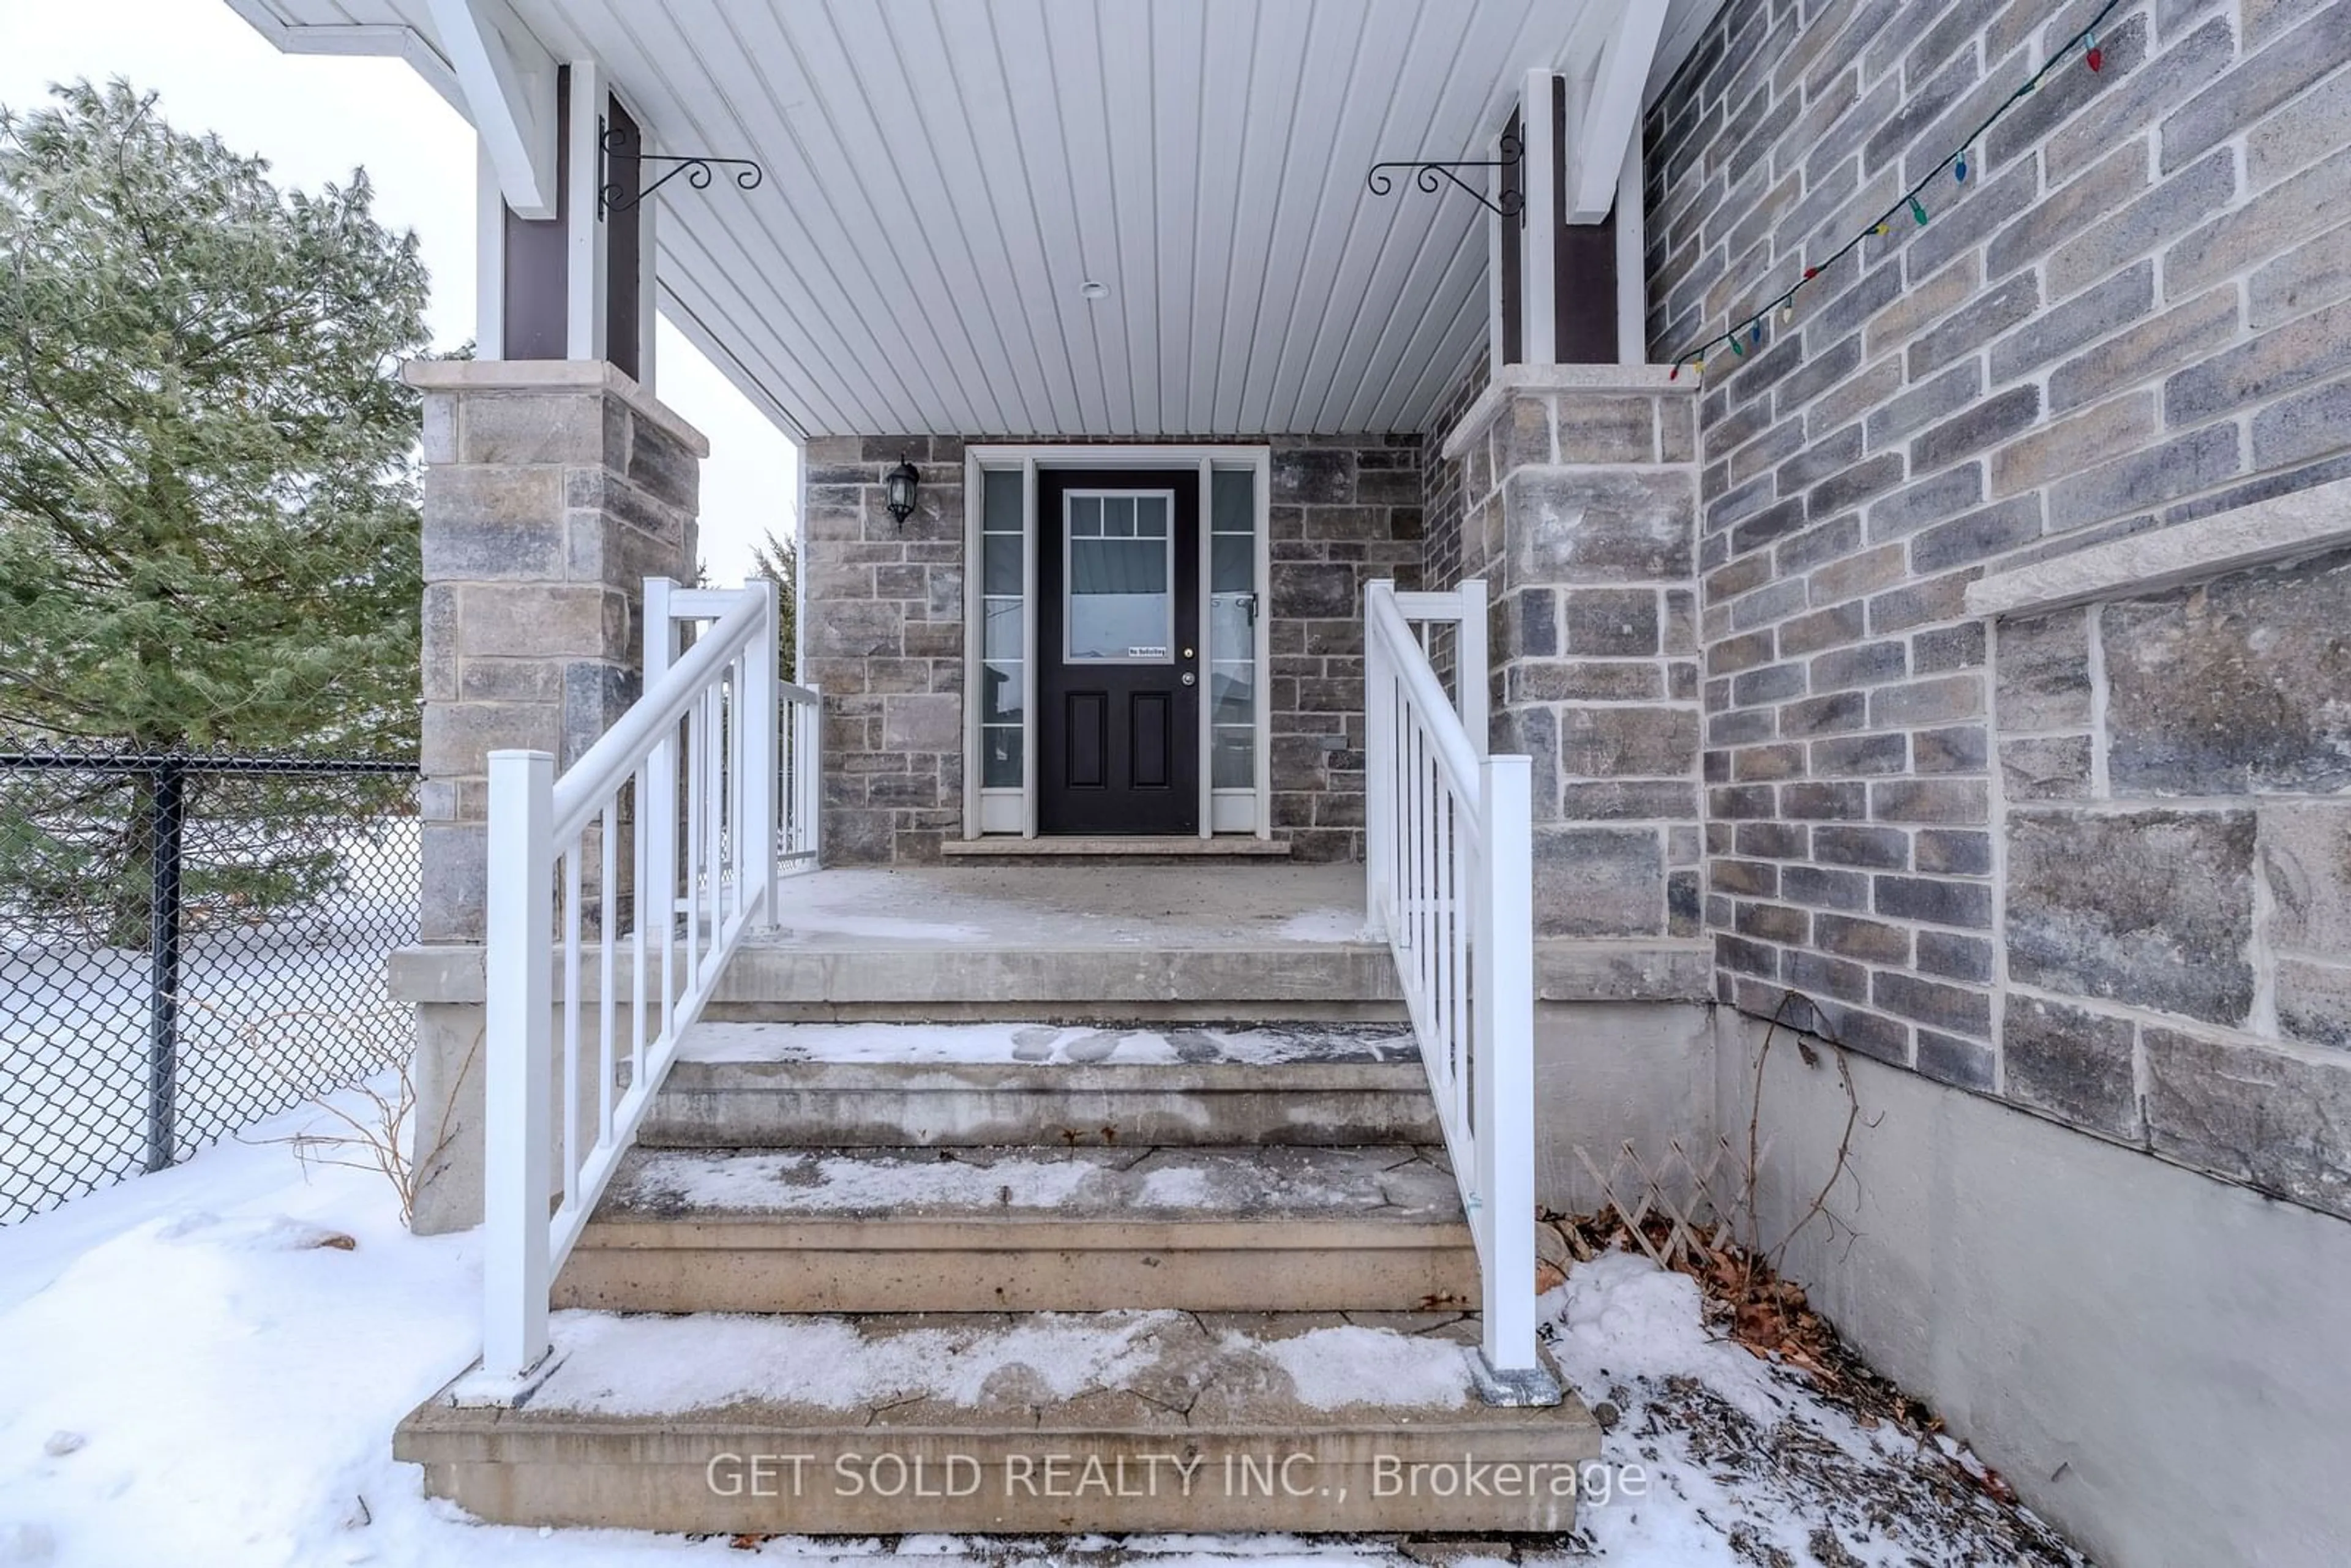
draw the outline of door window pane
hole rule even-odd
[[[1022,722],[1024,707],[1022,673],[1019,662],[999,662],[991,660],[982,664],[982,720],[984,724],[1006,723],[1017,726]]]
[[[988,727],[983,732],[982,783],[985,788],[1017,788],[1021,785],[1023,773],[1022,732],[1019,727]]]
[[[984,573],[983,585],[985,594],[1009,598],[1017,601],[1023,591],[1022,540],[1019,534],[991,534],[983,536]]]
[[[1022,473],[1015,471],[985,471],[982,476],[981,585],[983,597],[982,665],[979,674],[982,730],[981,783],[987,789],[1017,789],[1022,785],[1025,663],[1024,502]]]
[[[1170,661],[1174,607],[1172,548],[1164,497],[1077,497],[1071,498],[1066,596],[1067,657],[1071,660],[1165,663]],[[1138,533],[1138,500],[1144,525],[1156,529],[1155,535]],[[1097,522],[1103,531],[1099,537],[1083,531]]]
[[[1254,470],[1218,470],[1212,472],[1210,518],[1209,679],[1211,702],[1211,783],[1217,789],[1250,789],[1256,783],[1256,622],[1261,609],[1256,578],[1257,512]]]

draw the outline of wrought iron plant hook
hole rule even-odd
[[[632,209],[661,186],[683,175],[693,189],[707,189],[714,182],[716,167],[729,168],[736,186],[744,192],[758,188],[764,181],[764,169],[754,160],[710,155],[654,155],[628,151],[632,137],[627,131],[605,127],[600,138],[599,214]],[[629,192],[611,174],[611,164],[622,161],[642,168],[650,162],[674,165],[657,178]]]
[[[1486,192],[1453,172],[1457,170],[1510,169],[1521,162],[1524,150],[1521,138],[1506,131],[1499,139],[1498,161],[1388,161],[1374,164],[1367,174],[1366,186],[1374,195],[1387,196],[1395,191],[1395,177],[1388,170],[1409,170],[1418,189],[1425,193],[1438,193],[1447,181],[1470,194],[1489,210],[1504,217],[1518,215],[1524,209],[1524,191],[1506,184],[1499,202],[1487,196]]]

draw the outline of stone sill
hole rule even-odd
[[[1215,837],[1144,835],[1086,837],[1040,836],[1034,839],[1008,834],[985,836],[975,840],[947,840],[939,846],[945,859],[1066,858],[1132,859],[1139,857],[1282,859],[1291,855],[1291,845],[1287,840],[1263,840],[1243,835],[1218,835]]]
[[[600,391],[618,398],[632,411],[687,446],[697,458],[708,458],[711,447],[706,436],[624,372],[605,361],[515,360],[419,360],[403,364],[401,376],[406,384],[423,391],[487,392],[530,392]]]
[[[1983,578],[1966,589],[1966,609],[1973,615],[1996,618],[2033,615],[2097,600],[2144,595],[2252,567],[2275,564],[2351,544],[2351,480],[2339,480]]]
[[[1673,367],[1662,365],[1511,364],[1502,366],[1444,440],[1440,455],[1447,460],[1458,460],[1475,438],[1482,434],[1509,399],[1519,394],[1562,392],[1627,392],[1646,394],[1696,392],[1698,379],[1672,380]]]
[[[1713,998],[1713,946],[1705,939],[1637,938],[1605,940],[1537,937],[1535,944],[1536,996],[1539,1002],[1710,1002]]]

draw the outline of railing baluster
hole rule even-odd
[[[614,972],[617,949],[618,894],[618,793],[606,802],[601,815],[600,882],[598,898],[600,950],[599,958],[598,1141],[601,1145],[611,1142],[614,1080],[616,1075],[616,1014],[618,988]]]
[[[564,906],[561,914],[563,976],[561,1048],[562,1138],[560,1171],[563,1207],[574,1207],[579,1196],[576,1177],[584,1155],[579,1130],[581,1112],[580,1030],[581,839],[574,837],[561,852]]]
[[[703,880],[705,913],[709,923],[695,975],[697,986],[706,979],[725,921],[723,854],[725,767],[724,676],[709,687],[705,703],[702,838],[697,852]]]
[[[683,956],[685,985],[691,988],[700,972],[702,824],[705,799],[703,778],[705,763],[706,701],[698,696],[687,716],[684,751],[687,761],[684,784],[685,818],[684,846],[681,868],[685,920]]]
[[[647,930],[650,861],[646,815],[648,764],[641,762],[634,770],[632,789],[632,820],[631,831],[632,860],[631,968],[630,1080],[632,1086],[643,1080],[648,1026],[648,955]]]

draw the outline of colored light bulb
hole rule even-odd
[[[1954,167],[1954,173],[1956,181],[1963,183],[1968,179],[1969,166],[1966,154],[1963,151],[1957,158]]]
[[[1928,214],[1917,197],[1915,195],[1910,198],[1909,205],[1911,214],[1917,224],[1923,226],[1928,223]]]
[[[2095,31],[2085,34],[2086,49],[2085,61],[2091,70],[2095,72],[2102,69],[2103,62],[2103,51],[2097,43]]]

